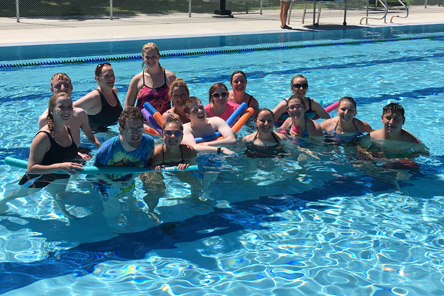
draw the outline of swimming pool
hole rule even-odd
[[[208,88],[215,82],[222,81],[228,85],[229,75],[238,68],[248,74],[247,91],[259,99],[261,106],[272,108],[282,99],[289,96],[289,81],[295,74],[302,73],[309,79],[309,97],[320,99],[327,105],[346,95],[354,97],[358,104],[358,117],[379,129],[381,108],[389,101],[399,101],[406,110],[406,128],[420,138],[430,148],[430,156],[417,159],[421,169],[392,171],[379,167],[381,175],[368,175],[352,163],[346,151],[322,147],[315,149],[315,158],[296,150],[287,158],[254,162],[241,155],[225,160],[209,194],[215,204],[197,203],[189,198],[190,187],[172,175],[166,178],[168,189],[156,208],[163,223],[157,224],[149,219],[145,212],[131,210],[127,205],[133,203],[143,210],[141,183],[137,180],[134,195],[123,197],[119,200],[98,196],[86,175],[72,178],[65,201],[69,211],[83,218],[70,221],[61,214],[54,202],[44,191],[9,203],[9,211],[0,217],[0,293],[27,294],[43,291],[47,294],[80,295],[122,294],[183,295],[441,295],[443,290],[444,244],[442,215],[444,203],[442,194],[444,139],[440,125],[444,118],[441,108],[444,92],[440,78],[443,74],[444,38],[427,38],[418,40],[304,47],[279,50],[260,50],[221,54],[200,54],[162,58],[161,64],[186,81],[192,94],[206,101]],[[29,145],[37,129],[35,121],[47,104],[50,77],[57,72],[65,72],[71,77],[74,87],[73,98],[77,99],[95,87],[93,76],[95,64],[82,62],[71,64],[0,68],[0,108],[3,118],[0,129],[1,159],[7,156],[26,158]],[[140,60],[112,60],[119,97],[123,103],[129,81],[140,68]],[[18,169],[0,165],[2,191],[12,188],[24,172]],[[360,32],[364,37],[347,36],[340,30],[341,41],[394,38],[375,31]],[[413,32],[397,30],[396,37],[438,35],[444,34],[424,27]],[[333,33],[321,40],[289,41],[286,45],[317,44],[335,39]],[[106,217],[117,207],[120,219],[113,224]],[[252,132],[251,127],[244,127],[240,135]],[[110,136],[102,133],[97,136],[102,140]]]

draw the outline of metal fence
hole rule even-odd
[[[0,17],[16,17],[18,22],[23,18],[55,18],[59,19],[64,18],[108,18],[112,20],[115,17],[131,16],[141,14],[189,13],[189,0],[50,0],[0,0]],[[218,2],[208,2],[200,0],[192,0],[192,13],[211,13],[218,8]],[[227,1],[227,8],[234,12],[245,13],[245,1]],[[407,4],[414,5],[439,5],[444,0],[406,0]],[[366,0],[348,0],[348,5],[349,9],[361,9],[366,7]],[[263,0],[263,9],[279,9],[279,0]],[[259,10],[259,0],[248,4],[249,10]],[[325,8],[336,8],[335,4],[327,4]],[[389,3],[397,4],[398,0],[388,0]],[[336,7],[342,10],[342,4]],[[375,0],[370,0],[371,4]]]

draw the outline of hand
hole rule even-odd
[[[177,169],[180,170],[187,169],[185,168],[189,167],[189,164],[178,164]]]
[[[91,155],[78,152],[78,155],[81,160],[87,161],[91,159],[92,157]]]
[[[62,171],[72,174],[78,173],[82,170],[83,166],[81,164],[73,162],[64,162],[59,165],[59,169]]]
[[[235,153],[229,149],[225,147],[221,147],[221,150],[224,154],[229,155]]]
[[[163,165],[162,166],[158,165],[154,167],[154,169],[155,171],[160,172],[162,168],[166,167]]]

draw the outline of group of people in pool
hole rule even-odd
[[[98,149],[93,163],[98,166],[154,167],[157,171],[166,166],[177,166],[181,169],[196,163],[197,153],[202,151],[229,154],[234,152],[229,148],[237,144],[236,135],[225,120],[243,103],[255,109],[254,124],[257,130],[239,140],[246,146],[246,155],[253,158],[280,157],[286,155],[282,142],[289,140],[301,146],[329,142],[351,144],[359,143],[366,148],[375,144],[394,152],[404,152],[421,143],[416,137],[402,128],[405,120],[403,107],[395,102],[385,106],[381,117],[384,127],[374,131],[368,123],[356,118],[357,110],[356,103],[350,96],[340,99],[336,109],[337,116],[332,118],[317,101],[307,97],[308,81],[303,75],[296,75],[291,81],[292,96],[283,100],[272,110],[260,108],[258,100],[246,92],[247,78],[243,71],[234,71],[229,82],[234,90],[229,91],[223,83],[214,83],[209,90],[209,102],[205,107],[198,98],[191,96],[186,83],[159,64],[160,52],[155,43],[148,43],[142,48],[143,70],[132,78],[123,108],[119,102],[117,90],[114,86],[115,76],[110,62],[99,64],[94,71],[98,87],[75,102],[71,98],[73,88],[70,78],[64,73],[56,73],[51,80],[51,95],[47,109],[39,118],[39,131],[31,143],[27,172],[20,182],[22,189],[6,196],[0,203],[0,207],[13,198],[29,194],[29,190],[54,184],[52,193],[56,200],[61,201],[69,174],[78,173],[82,168],[81,160],[91,159],[87,150],[80,150],[80,129]],[[153,137],[143,133],[146,122],[141,110],[147,101],[167,120],[162,127],[161,137],[164,143],[155,147]],[[106,131],[108,126],[118,122],[120,134],[101,144],[92,131]],[[195,138],[211,135],[218,131],[222,136],[214,141],[196,143]],[[107,176],[115,181],[127,181],[131,179],[131,175]],[[314,118],[325,119],[320,125]],[[362,139],[363,133],[369,133],[368,137]],[[373,150],[369,155],[375,155]]]

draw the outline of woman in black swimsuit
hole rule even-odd
[[[62,211],[66,216],[73,217],[66,210],[61,201],[64,195],[70,174],[77,173],[82,169],[82,165],[72,161],[77,157],[78,149],[72,138],[70,130],[65,124],[71,117],[73,113],[73,104],[71,99],[66,92],[60,92],[52,96],[49,101],[47,123],[37,134],[32,141],[28,163],[27,172],[18,184],[22,187],[15,191],[5,195],[6,196],[0,203],[0,208],[4,207],[6,203],[16,198],[26,196],[44,187],[48,186],[46,190],[50,193],[59,204]],[[68,174],[54,174],[61,171]]]
[[[116,124],[123,109],[117,96],[118,90],[114,87],[115,81],[115,75],[110,63],[100,63],[95,70],[95,79],[98,83],[98,87],[81,98],[74,103],[74,107],[78,107],[84,109],[88,116],[89,124],[94,132],[103,132],[107,131],[107,127],[111,125]]]
[[[254,121],[258,131],[242,138],[242,143],[246,145],[247,148],[245,153],[248,157],[255,158],[280,157],[284,157],[285,152],[280,141],[284,141],[288,139],[284,134],[276,133],[273,131],[274,125],[274,116],[273,112],[266,108],[261,108],[255,116]]]
[[[159,170],[163,167],[168,166],[178,166],[179,170],[187,167],[191,164],[196,164],[197,155],[195,150],[192,146],[181,144],[183,137],[183,127],[181,122],[175,118],[169,118],[162,128],[162,138],[165,144],[157,145],[155,149],[151,165],[154,169]]]

